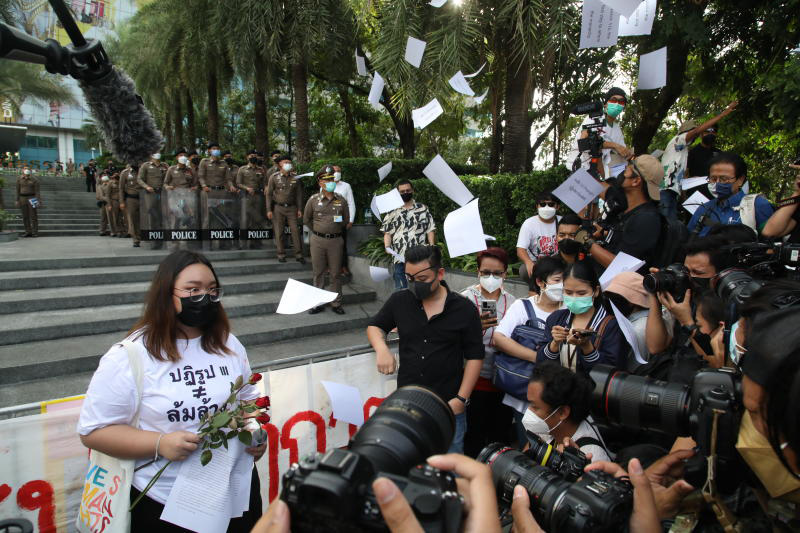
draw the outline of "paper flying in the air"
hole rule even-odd
[[[707,184],[708,182],[707,176],[701,176],[699,177],[684,178],[680,181],[681,189],[683,190],[687,190]]]
[[[620,37],[624,36],[647,35],[651,34],[653,22],[656,16],[657,0],[644,0],[637,8],[630,17],[621,16],[619,24],[619,30],[618,34]]]
[[[449,213],[444,221],[443,230],[448,251],[450,257],[456,257],[481,251],[487,248],[478,207],[479,200],[475,199],[464,206]]]
[[[483,94],[474,98],[474,101],[476,105],[480,105],[488,95],[489,89],[487,88]]]
[[[464,74],[460,70],[456,74],[451,77],[448,81],[449,85],[455,90],[460,93],[469,96],[474,96],[475,94],[471,88]]]
[[[336,420],[359,426],[363,425],[364,421],[364,413],[362,400],[360,392],[358,388],[350,385],[328,381],[320,380],[321,383],[328,394],[331,402],[332,414]]]
[[[392,276],[388,268],[374,266],[370,265],[370,276],[373,281],[377,282],[381,282],[390,279]]]
[[[437,155],[423,170],[423,174],[444,194],[459,205],[463,206],[470,202],[474,196],[464,184],[441,156]]]
[[[419,68],[421,63],[426,45],[426,42],[412,37],[408,37],[404,59],[414,67]]]
[[[606,290],[607,287],[616,276],[622,272],[637,271],[645,264],[645,262],[624,252],[619,252],[608,266],[603,274],[599,279],[601,289]]]
[[[379,168],[377,171],[379,177],[379,181],[382,181],[391,172],[392,168],[392,162],[390,161],[385,165]]]
[[[642,2],[642,0],[600,0],[605,4],[622,16],[629,17],[633,14]]]
[[[475,72],[471,74],[465,74],[464,77],[467,78],[471,78],[477,76],[483,69],[486,65],[488,63],[484,62],[480,68]]]
[[[400,194],[395,187],[388,192],[375,197],[377,209],[381,213],[385,213],[403,206],[404,202]]]
[[[448,0],[431,0],[427,3],[432,6],[436,8],[439,8],[443,6],[447,1]]]
[[[281,314],[295,314],[303,312],[320,305],[331,302],[336,299],[338,293],[323,290],[307,284],[289,278],[284,289],[282,296],[277,308],[276,313]]]
[[[667,46],[654,51],[640,56],[639,67],[639,74],[637,88],[639,90],[657,89],[666,85],[667,79]]]
[[[437,99],[435,98],[423,107],[412,110],[412,117],[414,124],[414,128],[423,129],[431,123],[443,113],[443,109]]]
[[[380,212],[377,205],[377,198],[373,193],[373,196],[370,204],[370,208],[373,214],[376,218],[379,221],[383,220],[382,219],[380,215]]]
[[[372,105],[374,109],[380,110],[381,108],[380,101],[385,83],[384,79],[380,75],[378,72],[374,72],[373,78],[368,98],[368,100]]]
[[[584,0],[582,10],[582,18],[581,33],[579,47],[581,49],[588,48],[613,46],[617,43],[618,37],[618,31],[620,18],[618,13],[608,6],[599,0]]]
[[[359,55],[356,49],[355,56],[357,72],[360,76],[368,76],[369,74],[367,70],[366,65],[365,58]]]
[[[635,331],[631,322],[619,310],[612,302],[611,305],[613,311],[623,335],[633,350],[636,361],[640,364],[647,364],[647,361],[642,357],[636,337]]]

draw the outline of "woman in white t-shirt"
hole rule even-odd
[[[204,414],[216,412],[230,394],[230,384],[240,375],[247,381],[251,372],[245,348],[230,332],[230,325],[220,301],[222,288],[210,262],[203,255],[188,251],[178,251],[166,257],[158,267],[146,297],[143,315],[127,336],[142,357],[143,376],[138,428],[131,426],[137,407],[137,389],[126,349],[120,344],[114,344],[102,358],[89,386],[78,423],[78,430],[82,443],[87,447],[121,459],[136,459],[136,471],[132,481],[131,500],[135,499],[167,461],[173,461],[131,512],[131,530],[152,532],[187,531],[159,519],[182,462],[197,449],[200,442],[197,432]],[[250,531],[262,512],[257,472],[253,469],[249,509],[242,517],[231,519],[228,532]],[[247,385],[239,392],[239,400],[251,401],[259,396],[254,385]],[[256,460],[263,456],[265,445],[245,449]]]

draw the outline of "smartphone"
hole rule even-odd
[[[482,315],[488,312],[491,317],[496,317],[497,313],[496,305],[496,301],[492,300],[482,300],[481,303],[481,313]]]
[[[594,330],[588,329],[573,329],[571,333],[575,336],[582,339],[591,336],[594,332]]]

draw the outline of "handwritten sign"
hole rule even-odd
[[[552,193],[557,197],[572,210],[576,213],[578,213],[599,195],[603,190],[603,185],[596,180],[584,169],[579,169],[557,188]]]

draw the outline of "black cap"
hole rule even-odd
[[[252,149],[246,153],[248,154],[246,155],[259,155],[259,154],[256,149]]]
[[[211,148],[217,146],[215,147],[220,148],[220,146],[218,142],[214,141],[210,141],[207,146],[207,150],[208,148],[210,150]]]
[[[281,151],[279,150],[272,150],[274,151],[270,152],[270,157],[271,157],[277,154],[280,155],[281,153]]]
[[[194,149],[187,153],[188,156],[192,156],[199,155],[197,151]]]
[[[287,154],[281,154],[276,158],[275,162],[288,161],[292,161],[291,157]]]
[[[187,149],[185,147],[181,147],[175,150],[177,151],[175,152],[174,157],[178,157],[181,154],[185,154],[187,153]]]
[[[618,87],[611,87],[605,94],[605,101],[608,101],[611,97],[616,95],[621,96],[627,101],[627,95],[623,89]]]

